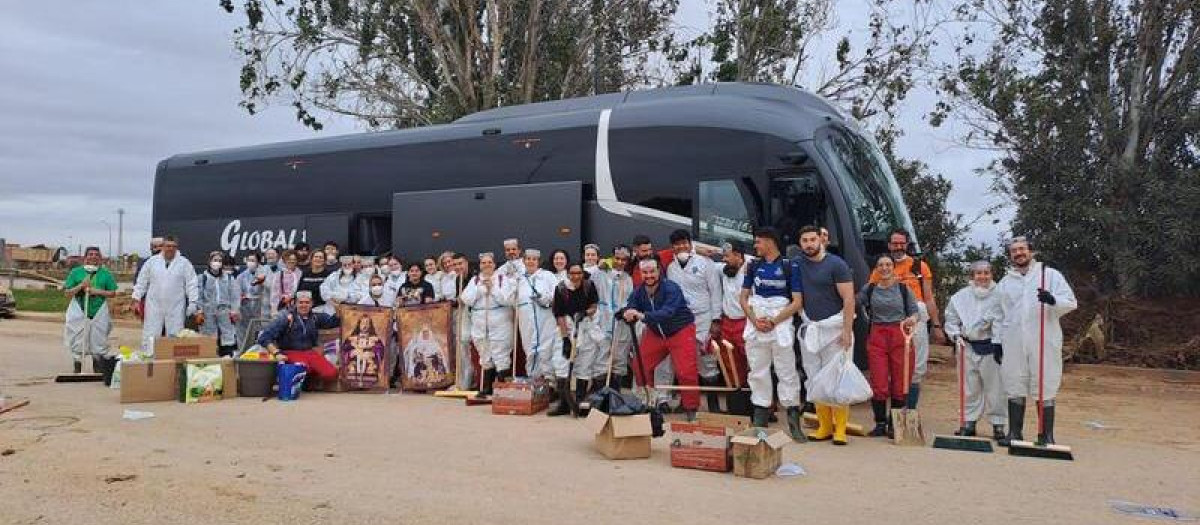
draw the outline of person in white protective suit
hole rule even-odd
[[[153,355],[153,338],[163,333],[173,337],[184,328],[185,317],[196,314],[198,297],[197,276],[191,262],[178,251],[178,244],[174,237],[166,236],[160,253],[149,258],[138,275],[132,296],[137,314],[143,318],[142,353]],[[140,301],[145,298],[144,307]]]
[[[199,333],[210,336],[216,336],[218,343],[218,355],[223,356],[231,356],[237,348],[238,341],[235,327],[240,317],[240,302],[241,292],[237,280],[233,275],[233,258],[218,251],[209,253],[208,267],[199,273],[197,279],[198,294],[197,307],[200,313]]]
[[[383,307],[391,308],[395,305],[396,294],[388,294],[388,288],[385,284],[384,279],[381,275],[374,275],[368,280],[363,289],[363,292],[356,303],[357,305]]]
[[[722,309],[722,292],[721,269],[710,257],[697,255],[693,248],[690,232],[680,229],[671,233],[669,239],[672,246],[673,258],[666,270],[666,277],[680,286],[695,320],[696,334],[697,362],[700,386],[714,387],[724,385],[716,355],[710,351],[709,342],[714,335],[719,338]],[[720,412],[719,395],[709,392],[706,396],[709,412]],[[659,384],[672,384],[674,380],[673,369],[669,375],[655,376]],[[658,369],[670,370],[671,362],[666,359]]]
[[[384,294],[390,297],[394,302],[399,293],[400,288],[404,283],[407,277],[402,264],[398,257],[392,256],[387,258],[386,264],[386,268],[380,277],[383,278]]]
[[[1007,437],[999,443],[1004,447],[1014,440],[1023,440],[1023,426],[1027,398],[1041,399],[1042,434],[1038,436],[1038,444],[1054,444],[1055,401],[1062,377],[1062,333],[1060,318],[1078,307],[1073,290],[1060,272],[1034,259],[1033,247],[1026,237],[1017,237],[1010,241],[1008,251],[1012,269],[1002,279],[998,286],[1000,309],[998,328],[993,323],[993,341],[1001,342],[1002,352],[1001,374],[1008,403],[1009,428]],[[1039,362],[1043,359],[1039,352],[1044,344],[1044,384],[1039,386]]]
[[[260,256],[256,253],[249,253],[244,257],[245,269],[237,275],[237,282],[240,295],[238,311],[239,317],[236,328],[239,345],[244,341],[250,341],[247,337],[251,322],[255,320],[268,318],[270,310],[268,306],[269,296],[268,280],[272,272],[260,262]]]
[[[511,276],[514,278],[524,273],[525,268],[519,239],[515,238],[504,239],[502,244],[505,261],[497,270],[507,276]]]
[[[801,357],[807,381],[811,382],[820,370],[835,359],[840,352],[853,352],[854,342],[853,327],[855,296],[852,270],[843,259],[826,251],[822,243],[819,228],[805,225],[799,232],[800,245],[803,256],[797,259],[803,291],[802,324],[797,334],[800,339]],[[814,441],[831,440],[836,445],[848,444],[847,431],[850,406],[818,404],[815,409],[819,424],[818,428],[806,437]]]
[[[999,298],[993,278],[991,264],[986,261],[976,261],[970,266],[972,283],[957,292],[950,298],[945,313],[945,332],[954,343],[962,363],[965,397],[963,426],[954,434],[967,437],[976,436],[976,422],[987,412],[995,440],[1004,440],[1007,420],[1005,397],[1000,371],[1002,359],[1001,346],[993,342],[993,324],[999,315]]]
[[[527,372],[530,378],[543,378],[553,384],[557,378],[567,378],[569,374],[569,361],[560,354],[562,349],[556,320],[551,309],[557,280],[553,274],[540,268],[541,252],[535,249],[527,249],[524,253],[524,271],[515,278],[514,290],[519,332],[524,353]]]
[[[600,255],[601,251],[599,246],[595,244],[590,243],[585,245],[582,251],[582,255],[583,267],[590,276],[600,269]]]
[[[592,377],[593,386],[604,386],[608,375],[608,363],[612,352],[612,379],[608,386],[618,391],[625,382],[629,368],[629,352],[632,346],[632,336],[629,325],[615,315],[628,303],[634,288],[631,276],[624,271],[631,256],[629,249],[621,245],[613,249],[613,269],[598,268],[592,272],[590,279],[594,284],[598,295],[597,311],[590,329],[579,333],[579,352],[576,358],[576,378]]]
[[[365,294],[372,276],[381,275],[381,267],[384,263],[380,262],[380,266],[376,265],[377,261],[375,257],[369,256],[355,256],[357,270],[356,275],[360,290]]]
[[[494,254],[488,252],[479,254],[479,274],[470,279],[461,297],[462,304],[470,311],[470,338],[480,358],[480,367],[483,372],[482,384],[478,396],[484,398],[493,394],[493,386],[496,381],[505,381],[512,377],[512,353],[514,341],[512,300],[516,280],[497,272]]]
[[[748,381],[754,406],[753,423],[756,427],[767,427],[774,392],[778,395],[779,403],[786,408],[789,433],[794,440],[802,442],[806,440],[801,424],[800,377],[795,363],[793,317],[801,307],[802,301],[801,273],[796,262],[787,260],[782,256],[778,236],[772,228],[762,228],[754,232],[754,242],[757,258],[746,270],[739,301],[747,320],[743,333],[749,370]],[[772,369],[778,378],[778,387],[772,388]]]
[[[351,256],[343,256],[340,260],[340,268],[326,277],[320,286],[320,294],[326,303],[313,309],[317,312],[332,315],[336,314],[338,306],[344,304],[357,304],[364,294],[364,288],[359,276],[360,268],[359,258]]]
[[[115,356],[111,355],[109,344],[112,323],[107,299],[116,295],[117,283],[109,270],[101,265],[102,257],[98,247],[88,247],[85,252],[84,264],[71,269],[64,282],[64,295],[70,298],[65,317],[64,332],[64,344],[73,361],[74,373],[82,373],[82,359],[87,355],[92,356],[93,373],[111,370],[111,365],[115,364]]]

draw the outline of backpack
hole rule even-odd
[[[872,314],[871,307],[872,297],[876,287],[876,283],[869,283],[864,293],[864,300],[860,306],[863,316],[868,322],[872,322]],[[901,286],[901,293],[903,304],[904,313],[906,314],[910,306],[910,298],[913,294],[904,283],[899,281],[895,284]]]

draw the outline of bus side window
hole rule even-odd
[[[753,219],[747,207],[746,201],[735,180],[730,179],[700,181],[698,186],[697,229],[697,241],[717,246],[731,240],[736,240],[746,243],[752,243]]]

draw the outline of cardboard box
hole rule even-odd
[[[550,401],[550,388],[541,381],[529,383],[507,382],[496,383],[493,388],[492,405],[492,413],[498,415],[532,415],[548,408]]]
[[[121,364],[120,403],[130,403],[168,401],[174,401],[178,395],[176,362],[172,360],[161,360],[156,360],[140,362],[125,362]]]
[[[597,450],[608,459],[616,460],[623,459],[644,459],[650,457],[651,449],[652,428],[649,414],[641,414],[629,416],[610,416],[598,410],[591,410],[584,424],[595,434],[595,445]]]
[[[697,415],[697,423],[707,426],[723,427],[731,431],[731,435],[739,433],[752,427],[751,417],[707,412],[699,412]]]
[[[216,359],[191,359],[183,361],[178,361],[176,399],[180,402],[186,402],[185,397],[187,381],[187,364],[219,364],[222,369],[222,390],[216,395],[216,399],[221,400],[238,397],[237,390],[238,375],[235,360],[226,358],[218,358]]]
[[[720,472],[729,472],[732,467],[730,455],[730,431],[722,425],[708,425],[696,423],[671,422],[670,427],[670,452],[671,466],[679,468],[687,468]]]
[[[183,337],[154,337],[154,354],[156,359],[176,359],[174,360],[215,358],[218,356],[217,349],[217,338],[213,336]]]
[[[780,430],[773,431],[762,428],[750,428],[739,433],[731,439],[733,454],[733,472],[735,476],[757,479],[764,479],[774,474],[781,464],[783,446],[792,441],[787,434]]]

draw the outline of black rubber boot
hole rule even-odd
[[[494,384],[497,383],[508,382],[511,378],[512,373],[511,369],[505,369],[503,370],[497,370],[496,373],[495,381],[493,384],[493,391],[494,389]]]
[[[74,374],[81,374],[82,372],[82,361],[78,360],[75,360],[73,364],[73,368]]]
[[[105,386],[111,386],[113,377],[115,372],[118,361],[116,357],[110,357],[106,356],[99,359],[100,365],[99,372],[102,374],[103,380]]]
[[[976,437],[976,421],[966,421],[963,427],[953,433],[957,436],[970,437]]]
[[[1002,440],[998,440],[998,445],[1007,448],[1012,441],[1024,439],[1022,433],[1025,410],[1025,398],[1010,398],[1008,401],[1008,407],[1009,425],[1008,434]]]
[[[497,376],[497,372],[494,368],[490,369],[484,370],[483,375],[483,380],[481,388],[478,393],[478,397],[490,397],[493,393],[493,386]]]
[[[558,399],[558,403],[554,408],[547,412],[547,416],[554,417],[570,414],[574,412],[569,385],[569,379],[560,379],[555,380],[556,395]]]
[[[613,373],[609,386],[609,387],[619,392],[625,387],[626,382],[626,376],[621,375]],[[604,385],[604,381],[599,381],[595,384],[602,386]]]
[[[709,412],[714,413],[722,413],[720,405],[720,397],[717,393],[711,392],[705,393]],[[711,378],[700,377],[699,382],[700,386],[710,387],[723,385],[723,381],[719,377]]]
[[[1055,441],[1053,433],[1055,418],[1055,407],[1053,404],[1043,405],[1042,412],[1042,426],[1043,432],[1038,437],[1037,445],[1054,445]]]
[[[764,428],[768,426],[768,421],[769,409],[755,406],[752,418],[752,426]]]
[[[814,403],[804,403],[802,408],[802,412],[805,413],[816,414],[816,409]]]
[[[588,388],[589,380],[576,378],[575,383],[576,388],[574,396],[574,406],[577,416],[580,417],[586,416],[586,412],[583,411],[583,407],[587,405],[586,401],[590,393],[590,389]]]
[[[920,382],[911,384],[905,405],[907,409],[912,410],[916,409],[918,405],[920,394]]]
[[[806,443],[808,440],[804,432],[801,421],[802,416],[800,407],[790,407],[786,409],[789,434],[793,440],[800,443]]]
[[[1006,433],[1004,425],[993,425],[993,439],[998,442],[1006,438]]]
[[[887,401],[882,401],[872,400],[871,405],[874,418],[875,426],[868,434],[869,437],[884,437],[888,435],[888,420]]]

